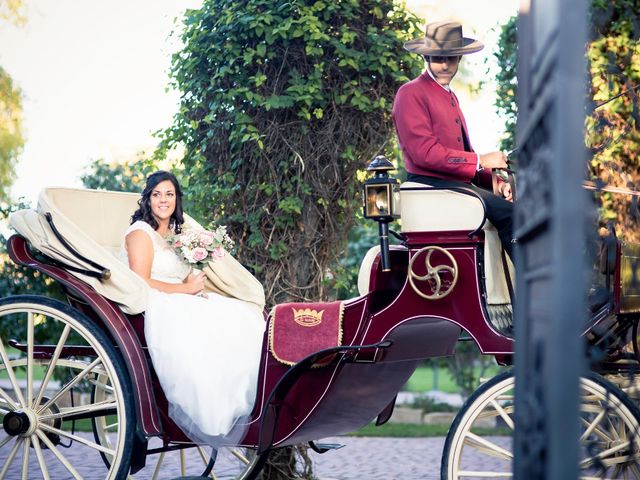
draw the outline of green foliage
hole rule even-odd
[[[14,167],[18,156],[22,150],[24,143],[22,128],[22,94],[18,87],[14,85],[11,77],[0,65],[0,202],[8,201],[9,197],[8,190],[15,177]],[[15,25],[22,25],[25,21],[23,10],[24,4],[23,0],[2,0],[0,4],[0,20],[7,21]]]
[[[589,46],[588,55],[592,97],[594,104],[598,104],[622,92],[640,84],[640,45],[637,40],[640,29],[640,2],[629,0],[602,2],[596,0],[593,4],[592,19],[592,40]],[[593,112],[587,120],[587,143],[591,148],[593,155],[590,165],[590,175],[601,180],[606,184],[636,190],[640,189],[640,165],[637,154],[640,149],[640,101],[637,91],[621,96]],[[619,195],[601,194],[600,198],[601,204],[601,222],[613,221],[619,236],[629,241],[640,241],[640,233],[638,229],[638,207],[634,199]]]
[[[517,17],[513,16],[501,28],[497,49],[493,54],[497,64],[497,71],[495,77],[497,84],[495,105],[498,113],[505,121],[505,132],[500,144],[500,150],[507,151],[512,150],[516,147],[515,134],[517,115],[517,77],[516,73],[517,61]]]
[[[22,100],[20,91],[14,84],[12,79],[5,70],[0,67],[0,201],[8,201],[8,189],[14,179],[15,175],[14,169],[18,156],[22,150],[24,144],[24,140],[22,130]]]
[[[182,37],[184,48],[173,57],[173,85],[182,93],[180,109],[171,127],[164,132],[163,151],[183,143],[187,150],[184,160],[188,209],[206,219],[228,225],[237,245],[240,259],[259,273],[271,302],[286,299],[316,299],[327,296],[334,284],[336,266],[359,206],[359,184],[356,173],[376,154],[384,150],[392,137],[391,105],[398,87],[421,70],[421,59],[402,50],[403,41],[418,35],[418,21],[391,0],[342,1],[278,0],[205,0],[201,9],[186,12]]]
[[[640,164],[636,153],[640,150],[640,99],[637,92],[624,94],[601,108],[593,109],[596,105],[640,84],[640,44],[638,40],[640,33],[640,2],[636,0],[592,0],[590,18],[591,37],[587,50],[589,72],[591,109],[586,121],[585,143],[591,149],[592,157],[587,169],[590,179],[598,179],[604,184],[636,190],[640,189]],[[499,66],[497,77],[498,83],[496,107],[505,120],[507,135],[500,146],[506,149],[513,148],[516,111],[515,96],[517,89],[516,66],[516,27],[514,18],[503,27],[496,56]],[[626,196],[603,193],[599,195],[601,224],[611,221],[615,224],[618,236],[630,241],[640,241],[640,232],[637,223],[640,218],[636,199]]]
[[[332,283],[336,298],[343,299],[355,297],[359,295],[357,283],[361,263],[368,250],[375,246],[379,246],[380,242],[377,223],[363,217],[362,207],[361,206],[354,211],[355,222],[348,234],[347,247],[339,261],[339,265],[332,270],[332,278],[326,281]],[[396,171],[391,174],[400,181],[407,177],[402,160],[402,154],[397,143],[394,138],[392,153],[388,158],[396,165]],[[389,225],[391,230],[400,231],[400,226],[396,221]],[[389,239],[390,244],[399,243],[392,235]],[[359,177],[365,178],[367,172],[360,172]]]
[[[352,298],[358,296],[357,283],[360,265],[366,253],[370,248],[379,244],[378,232],[376,223],[364,219],[360,216],[354,226],[349,233],[347,247],[340,261],[339,266],[334,269],[333,287],[337,293],[337,298]]]
[[[438,402],[432,398],[425,396],[419,396],[414,399],[411,405],[414,408],[422,410],[423,413],[452,412],[456,412],[458,409],[454,406],[447,403]]]
[[[381,426],[376,426],[374,422],[355,432],[348,434],[349,436],[362,437],[416,438],[421,437],[445,437],[452,426],[449,424],[436,424],[432,425],[426,424],[413,424],[387,423]],[[501,436],[512,437],[512,431],[507,427],[501,428],[473,428],[472,432],[481,437],[496,436]]]
[[[491,356],[482,355],[474,341],[469,341],[465,342],[458,342],[456,346],[455,355],[446,358],[446,364],[449,372],[455,382],[460,388],[461,395],[466,399],[479,386],[481,378],[485,377],[490,368],[496,364],[494,360]]]
[[[5,20],[16,25],[21,25],[26,22],[26,18],[24,14],[24,4],[23,0],[2,0],[0,3],[0,19]]]
[[[141,157],[136,160],[122,163],[109,163],[102,159],[97,159],[91,162],[80,178],[84,186],[91,189],[101,189],[114,191],[131,192],[138,192],[142,191],[147,176],[158,169],[157,164],[152,160]]]
[[[424,437],[445,437],[449,431],[450,425],[439,424],[433,425],[413,424],[387,423],[377,427],[374,422],[354,432],[349,434],[349,436],[362,437],[415,438]]]

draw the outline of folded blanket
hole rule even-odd
[[[214,292],[226,296],[239,299],[257,305],[261,311],[264,310],[265,302],[265,296],[262,284],[246,269],[234,258],[229,253],[220,258],[210,262],[203,270],[206,276],[205,283],[205,292]]]
[[[269,330],[269,344],[272,355],[280,362],[287,365],[293,365],[310,354],[320,350],[341,345],[342,341],[342,322],[344,307],[341,301],[326,303],[290,303],[277,305],[273,310]],[[329,363],[332,358],[328,358],[321,366]]]

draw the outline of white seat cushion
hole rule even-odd
[[[481,200],[477,197],[449,190],[406,190],[410,188],[429,188],[422,183],[406,182],[400,186],[401,232],[422,232],[466,230],[471,231],[475,230],[482,225],[484,217],[484,208]]]

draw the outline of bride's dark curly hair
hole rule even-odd
[[[152,213],[150,197],[153,191],[159,183],[167,180],[171,181],[175,189],[176,195],[176,202],[175,209],[170,219],[170,226],[176,234],[181,232],[184,221],[184,217],[182,205],[182,200],[183,194],[177,179],[171,172],[160,170],[151,174],[147,177],[145,187],[138,202],[139,208],[134,213],[131,218],[131,224],[139,220],[145,221],[156,231],[159,225]]]

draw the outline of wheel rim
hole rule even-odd
[[[638,441],[638,416],[635,408],[618,388],[590,378],[581,378],[581,405],[580,470],[582,479],[597,478],[640,478],[638,463],[640,447]],[[511,478],[513,453],[512,440],[514,412],[513,404],[514,378],[510,376],[490,386],[467,409],[454,432],[450,432],[451,440],[447,463],[448,479],[493,478]],[[487,435],[481,428],[495,423],[497,419],[502,426],[505,436]]]
[[[0,478],[38,478],[81,478],[91,473],[95,475],[95,466],[101,454],[110,457],[112,466],[105,472],[105,478],[116,478],[123,462],[128,426],[122,384],[119,378],[108,349],[69,307],[56,308],[55,302],[45,299],[41,302],[17,301],[0,305],[0,421],[3,425],[0,436]],[[108,435],[106,443],[95,442],[87,430],[91,419],[110,419],[116,425]],[[110,392],[97,401],[92,400],[87,392],[96,387]],[[42,338],[50,339],[46,343],[51,343],[46,355],[35,345],[42,345]],[[25,418],[28,425],[23,433],[15,426]],[[27,347],[18,349],[9,344],[10,338]],[[64,446],[72,446],[73,454]]]
[[[480,477],[491,478],[512,478],[511,468],[512,455],[511,436],[490,435],[489,429],[495,428],[495,422],[499,417],[504,425],[503,432],[512,434],[514,426],[513,421],[514,380],[510,377],[492,386],[472,403],[466,411],[454,434],[451,446],[448,465],[449,469],[448,479],[476,478]]]

